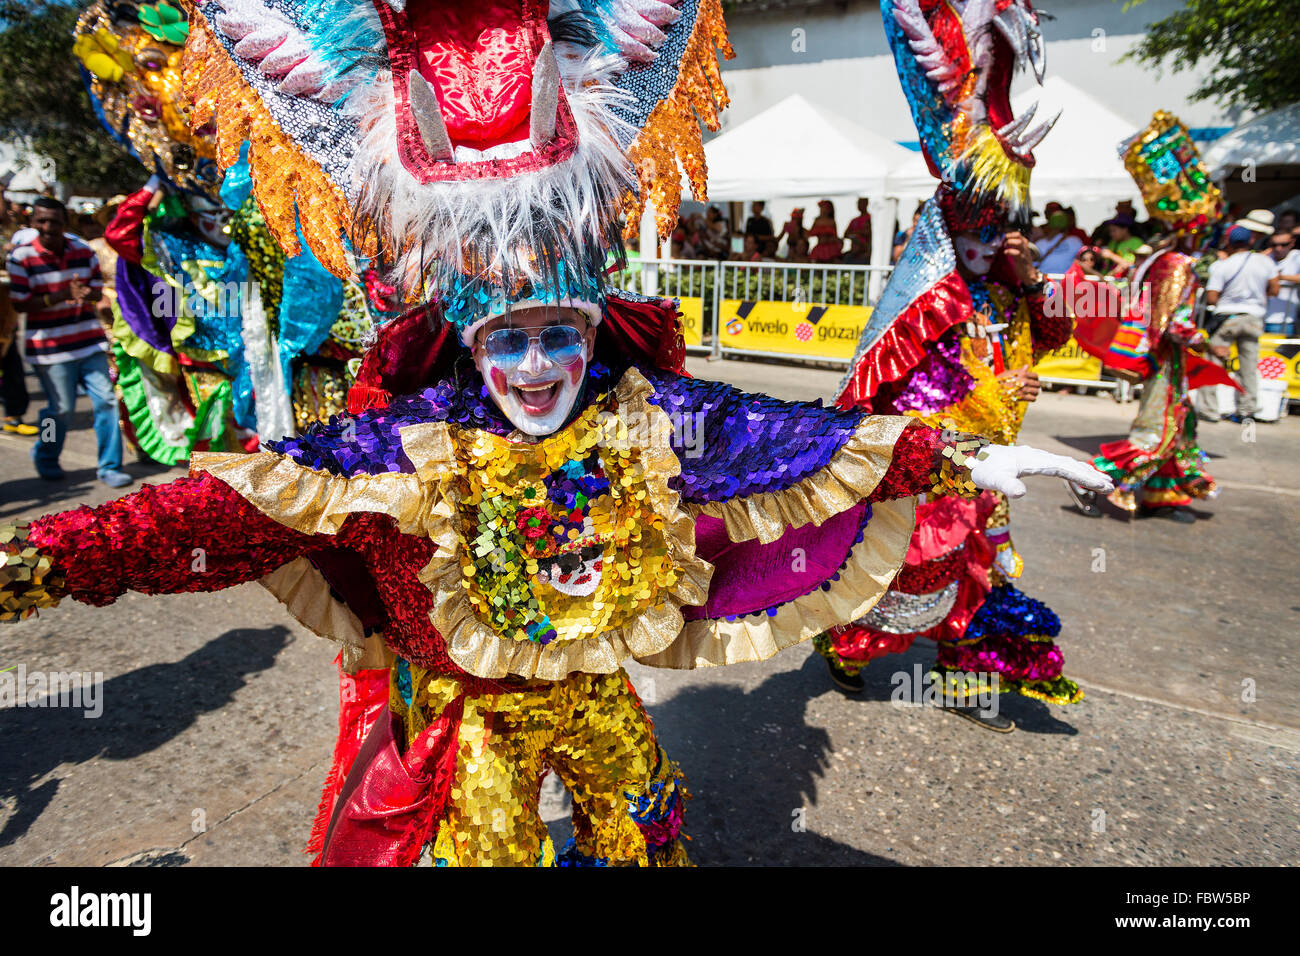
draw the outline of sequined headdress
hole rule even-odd
[[[80,63],[94,110],[110,134],[175,191],[215,199],[222,177],[216,162],[215,130],[208,126],[191,127],[189,106],[183,94],[180,63],[189,25],[183,9],[167,2],[149,3],[95,0],[80,17],[75,29],[73,51]]]
[[[601,301],[608,254],[621,254],[620,231],[636,228],[646,200],[654,201],[662,234],[677,217],[681,162],[698,196],[705,186],[699,120],[714,129],[725,101],[714,47],[729,53],[719,0],[518,0],[496,3],[424,0],[195,0],[184,68],[186,88],[195,96],[196,121],[216,123],[219,162],[230,165],[247,139],[255,192],[277,239],[292,253],[298,246],[296,223],[322,264],[342,276],[362,257],[374,264],[407,304],[439,298],[445,316],[463,332],[498,301]]]
[[[1149,125],[1120,148],[1126,168],[1139,187],[1149,215],[1166,223],[1174,234],[1186,235],[1202,230],[1218,218],[1223,202],[1221,192],[1210,180],[1199,153],[1185,126],[1171,113],[1156,111]]]
[[[1035,107],[1020,117],[1013,116],[1009,93],[1015,71],[1028,67],[1041,85],[1046,61],[1037,16],[1029,0],[882,0],[882,12],[886,32],[930,169],[950,190],[951,210],[965,222],[984,224],[990,206],[1017,226],[1027,226],[1030,209],[1029,182],[1034,148],[1052,128],[1055,118],[1031,128]]]

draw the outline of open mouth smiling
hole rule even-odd
[[[514,174],[543,168],[570,158],[577,145],[577,129],[559,77],[559,68],[547,21],[548,4],[539,0],[373,0],[384,26],[396,102],[399,155],[404,166],[422,183]]]
[[[549,382],[523,383],[510,386],[510,390],[525,412],[531,415],[542,416],[553,410],[559,398],[563,381],[558,379]]]

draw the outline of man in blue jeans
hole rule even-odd
[[[1258,373],[1259,339],[1263,332],[1269,297],[1278,295],[1280,287],[1276,262],[1268,255],[1254,251],[1257,233],[1270,231],[1254,221],[1256,212],[1233,226],[1227,236],[1227,257],[1211,263],[1206,286],[1206,302],[1212,314],[1211,332],[1209,338],[1212,360],[1224,366],[1235,343],[1238,356],[1238,374],[1243,390],[1236,395],[1236,413],[1227,417],[1237,424],[1258,414],[1259,377]],[[1196,401],[1198,414],[1205,420],[1218,420],[1217,398],[1213,389],[1202,389]]]
[[[92,402],[98,451],[98,478],[111,487],[120,489],[133,481],[122,469],[122,443],[117,418],[116,400],[107,362],[108,343],[93,304],[101,298],[102,278],[95,252],[81,239],[65,233],[66,209],[58,200],[42,197],[35,200],[31,223],[38,235],[13,249],[6,262],[11,284],[10,298],[15,310],[27,313],[26,356],[41,382],[47,403],[40,416],[40,435],[31,452],[38,474],[51,482],[65,477],[58,461],[66,435],[68,417],[74,410],[78,385],[83,385]]]

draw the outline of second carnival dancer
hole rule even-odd
[[[1188,131],[1175,117],[1162,111],[1126,147],[1123,161],[1142,193],[1149,216],[1167,226],[1168,233],[1134,273],[1126,300],[1088,293],[1087,281],[1076,268],[1066,275],[1065,297],[1092,303],[1126,302],[1129,308],[1097,317],[1112,323],[1092,336],[1080,331],[1079,342],[1103,359],[1106,366],[1144,384],[1136,416],[1127,438],[1102,445],[1093,465],[1116,481],[1109,500],[1127,514],[1160,517],[1191,525],[1197,519],[1189,508],[1194,500],[1217,497],[1217,483],[1202,469],[1207,458],[1197,441],[1197,421],[1189,393],[1192,389],[1223,384],[1238,387],[1221,367],[1205,358],[1206,338],[1192,316],[1199,281],[1194,270],[1199,239],[1217,219],[1222,205],[1220,190],[1211,182]],[[1083,515],[1102,517],[1096,493],[1069,483],[1070,492]]]
[[[1028,1],[965,4],[964,12],[945,0],[885,0],[881,14],[927,161],[942,184],[926,205],[859,343],[852,369],[839,388],[838,406],[918,417],[931,426],[953,428],[1009,444],[1016,440],[1027,405],[1039,392],[1033,366],[1043,354],[1068,342],[1073,324],[1063,310],[1045,309],[1046,282],[1033,263],[1028,241],[1016,228],[1028,220],[1032,152],[1056,120],[1031,127],[1032,109],[1019,119],[1011,114],[1008,91],[1015,71],[1026,67],[1042,82],[1045,58],[1036,14]],[[905,651],[918,636],[939,642],[934,678],[943,684],[945,708],[993,731],[1015,730],[1009,718],[971,703],[981,691],[968,675],[994,675],[998,689],[1066,705],[1082,698],[1078,686],[1062,674],[1063,656],[1054,642],[1061,623],[1050,609],[1012,586],[1024,566],[1010,541],[1007,499],[990,492],[973,499],[936,495],[918,507],[917,526],[903,569],[885,597],[865,617],[816,638],[837,686],[856,693],[865,686],[860,670],[875,658]]]
[[[313,839],[322,864],[411,865],[427,852],[441,864],[682,864],[683,774],[662,748],[620,662],[684,668],[759,660],[869,610],[902,564],[913,528],[914,494],[925,491],[1024,493],[1020,474],[1059,474],[1107,491],[1110,484],[1087,465],[1028,448],[997,446],[907,419],[782,401],[682,375],[682,330],[674,302],[606,292],[601,283],[622,210],[634,224],[647,197],[673,222],[680,154],[701,182],[698,112],[715,125],[721,88],[714,47],[727,45],[720,7],[710,0],[550,8],[431,3],[213,2],[198,3],[186,51],[198,122],[216,119],[224,162],[248,139],[255,190],[289,247],[295,194],[317,256],[346,274],[342,232],[419,304],[386,326],[364,360],[350,415],[250,455],[197,455],[189,478],[0,531],[10,561],[0,571],[0,618],[18,619],[67,597],[102,606],[124,594],[213,590],[258,579],[307,627],[344,644],[341,734]],[[538,810],[541,778],[554,771],[573,795],[574,840],[556,855]],[[491,36],[511,45],[477,66],[499,70],[501,82],[464,97],[451,60],[473,63]],[[288,69],[271,51],[283,45],[307,58]],[[193,571],[193,548],[205,549],[206,571]],[[808,558],[791,571],[792,548]]]
[[[96,0],[79,16],[73,44],[93,107],[108,133],[153,174],[143,188],[121,200],[98,251],[107,284],[116,284],[113,349],[123,434],[143,455],[168,466],[188,459],[192,451],[254,449],[258,440],[280,439],[346,408],[347,362],[362,355],[356,346],[372,326],[367,305],[383,309],[373,282],[341,281],[316,262],[308,247],[287,258],[267,227],[251,191],[246,161],[223,170],[217,162],[215,128],[209,124],[190,128],[181,65],[189,18],[170,5],[112,3]]]

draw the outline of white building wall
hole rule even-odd
[[[878,2],[853,1],[755,13],[739,8],[728,13],[729,32],[736,57],[721,64],[732,106],[723,114],[722,132],[749,119],[793,93],[905,145],[916,146],[917,136],[884,33]],[[1060,76],[1131,121],[1136,132],[1158,108],[1174,112],[1192,131],[1213,130],[1220,134],[1250,115],[1205,102],[1193,103],[1189,97],[1205,70],[1174,74],[1120,59],[1144,35],[1146,25],[1182,8],[1182,0],[1150,0],[1126,12],[1117,0],[1058,0],[1037,6],[1053,16],[1043,19],[1048,74]],[[813,201],[770,201],[768,210],[778,228],[794,205],[814,206]],[[888,201],[873,197],[872,213],[878,230],[893,216]],[[841,228],[855,213],[851,197],[833,197]],[[1076,203],[1085,228],[1104,217],[1109,210]],[[1021,75],[1013,88],[1013,95],[1033,80]],[[898,211],[899,217],[910,221],[911,207]]]
[[[841,7],[837,4],[754,13],[736,9],[727,16],[736,59],[721,63],[732,105],[724,116],[724,126],[741,123],[794,92],[896,141],[913,144],[917,138],[883,31],[878,2],[850,2]],[[1089,92],[1140,128],[1158,108],[1176,113],[1190,129],[1231,127],[1248,115],[1227,111],[1212,103],[1192,103],[1188,98],[1205,70],[1171,74],[1120,59],[1144,33],[1146,25],[1183,7],[1181,0],[1148,0],[1128,12],[1115,0],[1059,0],[1045,8],[1054,17],[1043,21],[1048,71]]]

